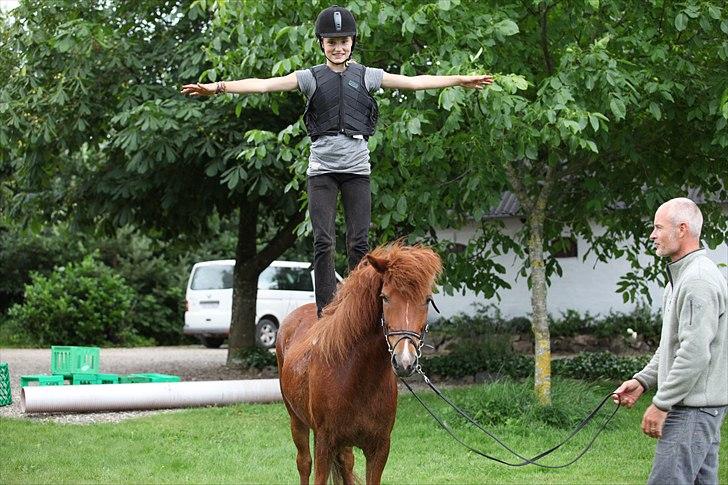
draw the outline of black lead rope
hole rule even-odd
[[[423,378],[426,383],[434,392],[460,415],[496,442],[503,448],[521,460],[521,462],[513,463],[491,456],[469,445],[459,438],[446,423],[433,412],[419,397],[405,380],[400,377],[401,381],[424,408],[453,439],[472,452],[491,460],[512,467],[521,467],[527,465],[533,465],[544,468],[555,469],[567,467],[579,460],[592,446],[596,439],[606,427],[615,415],[621,404],[621,397],[617,394],[611,393],[604,398],[594,410],[590,412],[562,442],[543,452],[529,459],[515,451],[496,436],[484,428],[470,416],[441,393],[424,373],[418,363],[416,370]],[[537,461],[549,455],[567,443],[587,425],[598,413],[610,398],[616,394],[618,401],[614,410],[605,420],[595,433],[587,445],[573,460],[561,465],[544,465]],[[403,339],[409,339],[414,343],[413,337],[418,339],[417,351],[418,359],[428,330],[427,325],[421,335],[408,331],[397,331],[389,332],[382,314],[381,323],[389,351],[394,360],[393,348],[389,342],[388,336],[401,336],[396,345]],[[432,305],[436,312],[440,313],[433,299],[429,296],[428,301]]]
[[[479,455],[502,464],[514,467],[521,467],[529,464],[544,468],[557,469],[566,467],[576,462],[590,449],[597,438],[614,416],[619,408],[617,403],[614,410],[606,419],[596,432],[585,448],[572,460],[567,463],[559,465],[545,465],[537,462],[568,442],[588,424],[614,394],[610,393],[601,402],[587,417],[583,419],[565,440],[549,449],[529,459],[516,452],[496,436],[484,428],[466,413],[453,403],[436,388],[422,371],[418,369],[427,384],[433,391],[459,414],[513,455],[522,460],[518,463],[512,463],[489,455],[469,445],[459,438],[446,423],[433,412],[419,397],[405,380],[400,378],[402,382],[417,400],[449,435],[467,449]]]

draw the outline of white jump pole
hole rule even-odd
[[[28,386],[21,389],[21,410],[25,413],[52,412],[87,412],[141,410],[194,407],[238,403],[264,403],[282,400],[278,379],[254,379],[249,380],[149,383],[54,386]]]

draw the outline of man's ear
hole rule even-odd
[[[689,235],[689,231],[688,224],[684,222],[682,222],[678,224],[678,228],[680,236],[687,236]]]
[[[367,253],[366,258],[370,265],[374,267],[377,272],[381,273],[385,273],[388,267],[388,260],[383,258],[377,258]]]

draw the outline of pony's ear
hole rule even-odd
[[[383,258],[378,258],[368,254],[366,256],[368,262],[377,272],[381,273],[385,273],[388,267],[388,260]]]

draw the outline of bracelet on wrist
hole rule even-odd
[[[217,94],[226,93],[226,85],[224,81],[221,81],[217,82],[215,93],[217,96]]]

